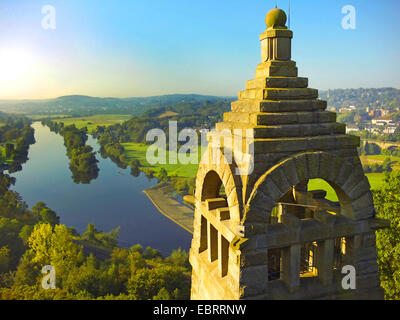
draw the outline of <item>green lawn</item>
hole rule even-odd
[[[371,189],[376,189],[380,187],[384,184],[385,174],[386,173],[370,173],[365,175],[368,177],[371,187]]]
[[[87,127],[89,135],[92,131],[98,127],[96,126],[107,126],[126,121],[132,118],[132,116],[127,114],[100,114],[96,115],[84,117],[70,118],[54,119],[54,121],[58,123],[62,122],[66,126],[74,124],[78,129],[85,127]]]
[[[375,163],[379,164],[383,164],[384,161],[389,157],[394,164],[392,166],[393,170],[400,170],[400,157],[384,155],[363,155],[365,156],[361,156],[360,159],[363,164],[371,164]]]
[[[190,164],[184,165],[180,164],[157,164],[153,165],[149,164],[146,158],[146,153],[149,146],[144,144],[134,143],[121,143],[125,149],[125,155],[130,159],[135,159],[139,160],[143,167],[148,167],[157,172],[163,168],[168,172],[168,175],[173,176],[175,175],[179,177],[193,178],[196,177],[197,172],[198,168],[198,164]],[[167,163],[169,158],[169,151],[166,152]],[[205,150],[205,149],[199,152],[199,160],[200,158],[200,153],[202,154]]]
[[[334,201],[338,201],[338,199],[335,192],[331,186],[325,181],[321,179],[313,179],[309,181],[308,189],[311,191],[312,190],[326,190],[327,194],[326,198],[329,200]],[[371,185],[371,189],[375,189],[378,188],[383,185],[385,176],[385,173],[370,173],[366,175]]]
[[[179,177],[183,177],[192,178],[196,177],[198,166],[197,164],[190,164],[186,165],[178,164],[160,164],[152,165],[147,162],[146,157],[146,153],[148,145],[136,143],[122,143],[125,149],[125,155],[130,159],[135,159],[139,160],[143,167],[148,167],[157,172],[162,168],[165,168],[170,176],[175,175]],[[337,201],[337,197],[335,192],[331,186],[325,181],[321,179],[314,179],[309,181],[309,190],[315,190],[322,189],[327,191],[327,199],[333,201]],[[372,189],[376,189],[384,183],[385,173],[370,173],[366,175],[369,180]],[[377,159],[383,158],[386,156],[371,156],[374,157],[378,157]],[[167,160],[169,157],[169,153],[167,150]],[[397,159],[393,159],[395,162]],[[202,153],[206,150],[204,149]]]

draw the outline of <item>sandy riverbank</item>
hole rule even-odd
[[[194,210],[190,207],[181,203],[174,199],[170,196],[173,191],[172,187],[169,184],[163,183],[144,190],[143,191],[161,213],[187,231],[193,234],[193,226]]]

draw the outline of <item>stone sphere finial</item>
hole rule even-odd
[[[285,12],[281,9],[277,8],[274,8],[267,13],[266,18],[266,24],[268,28],[285,27],[286,22],[287,20],[287,16]]]

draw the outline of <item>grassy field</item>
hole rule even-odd
[[[385,159],[389,157],[393,163],[392,167],[394,171],[395,170],[400,170],[400,157],[383,155],[363,155],[365,156],[360,156],[360,159],[363,164],[368,164],[370,165],[374,163],[381,164],[385,161]]]
[[[160,164],[152,165],[147,162],[146,157],[146,153],[148,146],[144,144],[132,143],[123,143],[125,150],[125,155],[130,159],[135,159],[139,160],[143,167],[148,167],[157,172],[162,168],[165,168],[170,176],[175,175],[179,177],[183,177],[192,178],[196,177],[198,166],[197,164],[190,164],[186,165],[178,164]],[[309,181],[309,190],[313,190],[322,189],[327,191],[327,198],[333,201],[337,201],[336,193],[328,183],[321,179],[314,179]],[[372,189],[378,188],[384,183],[385,173],[370,173],[365,175],[368,177]],[[379,160],[386,157],[384,156],[372,156]],[[169,157],[169,153],[167,150],[167,160]],[[397,157],[392,157],[395,162]]]
[[[196,177],[197,172],[198,168],[198,164],[189,164],[185,165],[179,164],[157,164],[153,165],[149,164],[146,158],[146,154],[148,145],[136,143],[121,143],[125,149],[125,155],[130,159],[138,159],[143,167],[148,167],[157,172],[164,168],[168,173],[168,175],[188,178],[192,178]],[[168,162],[170,152],[168,150],[166,153],[167,162]],[[199,151],[199,160],[201,155],[205,150]]]
[[[27,115],[27,117],[33,120],[39,120],[51,118],[52,119],[57,119],[66,118],[70,117],[68,115],[60,114],[56,114],[52,115]]]
[[[338,201],[338,199],[335,192],[331,186],[325,181],[321,179],[313,179],[309,181],[308,189],[311,190],[326,190],[327,194],[326,198],[329,200],[334,201]],[[385,173],[370,173],[366,175],[371,185],[371,189],[375,189],[378,188],[383,185],[385,177]]]
[[[107,126],[112,125],[117,123],[121,123],[128,120],[133,116],[125,114],[99,114],[101,115],[96,115],[84,117],[70,118],[54,119],[54,121],[59,123],[62,122],[66,126],[74,124],[78,128],[87,127],[89,133],[90,133],[99,126]]]

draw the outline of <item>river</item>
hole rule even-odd
[[[32,126],[35,130],[36,143],[29,148],[29,160],[23,166],[23,170],[11,175],[17,179],[16,184],[12,189],[20,193],[30,208],[39,201],[44,202],[61,217],[61,223],[74,228],[80,233],[84,232],[88,223],[93,223],[98,230],[109,231],[120,226],[120,246],[128,247],[138,243],[145,247],[150,246],[157,249],[164,255],[168,255],[172,250],[180,247],[185,250],[189,249],[192,235],[162,215],[154,206],[142,191],[143,190],[156,184],[156,180],[150,180],[143,174],[136,178],[130,175],[130,169],[120,169],[109,159],[103,159],[99,154],[95,154],[99,161],[98,166],[100,170],[98,178],[89,184],[75,184],[72,180],[69,168],[69,160],[66,155],[66,149],[61,136],[50,131],[47,127],[38,122],[34,122]],[[87,143],[97,151],[100,145],[90,135]]]

